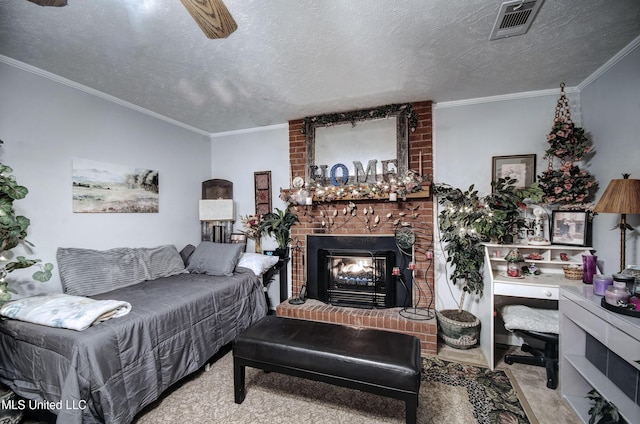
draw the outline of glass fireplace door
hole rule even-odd
[[[382,308],[394,306],[394,290],[392,270],[395,259],[395,253],[391,251],[325,250],[320,252],[321,262],[320,269],[322,269],[320,282],[325,285],[328,302],[334,305],[367,308],[381,307]]]

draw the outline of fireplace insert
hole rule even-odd
[[[364,308],[386,308],[395,306],[395,287],[392,272],[395,262],[395,252],[390,250],[376,251],[345,249],[318,249],[318,278],[319,300],[325,301],[337,306],[346,306]]]
[[[326,303],[332,302],[336,303],[337,292],[334,292],[333,300],[329,300],[328,285],[328,265],[320,263],[321,259],[320,251],[322,250],[340,253],[350,252],[370,258],[372,254],[376,255],[385,251],[393,252],[395,259],[391,264],[387,264],[385,272],[387,276],[396,266],[400,272],[399,276],[392,275],[389,283],[379,284],[376,293],[385,294],[383,306],[381,301],[371,302],[372,298],[380,300],[381,296],[364,295],[360,297],[368,297],[366,305],[354,302],[348,302],[362,308],[401,307],[411,306],[412,292],[412,283],[411,272],[408,267],[408,259],[397,247],[394,235],[389,234],[373,235],[326,234],[306,235],[306,252],[304,264],[306,273],[305,278],[309,298],[316,299]],[[343,301],[339,303],[344,306],[350,306]],[[385,252],[383,256],[387,257]]]

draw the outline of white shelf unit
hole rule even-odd
[[[558,301],[560,297],[560,287],[566,286],[587,287],[591,289],[592,285],[586,285],[580,280],[573,280],[565,278],[563,269],[564,265],[582,265],[582,255],[590,255],[594,248],[590,247],[563,245],[534,245],[485,243],[484,294],[479,300],[478,316],[481,321],[481,333],[480,337],[481,349],[491,369],[495,367],[496,320],[494,313],[497,307],[507,303],[519,303],[535,305],[543,305],[551,301]],[[510,250],[516,247],[525,258],[534,253],[540,254],[542,259],[525,259],[523,265],[531,263],[535,264],[540,270],[540,275],[527,275],[522,278],[511,278],[506,275],[507,262],[504,258]],[[560,253],[567,253],[567,261],[560,258]]]
[[[560,274],[564,275],[563,266],[568,265],[577,265],[582,266],[582,256],[586,254],[591,254],[593,248],[589,247],[562,245],[546,245],[542,246],[534,245],[519,245],[513,244],[509,245],[485,243],[489,263],[494,271],[506,272],[507,263],[504,258],[511,249],[517,248],[523,256],[525,264],[533,264],[540,268],[543,274]],[[532,254],[539,254],[543,259],[531,259],[527,258]],[[560,259],[561,253],[567,254],[567,260]]]
[[[635,379],[640,378],[640,318],[632,317],[606,310],[600,304],[602,297],[594,295],[590,287],[562,287],[559,305],[560,315],[560,362],[559,366],[560,378],[560,392],[576,411],[584,423],[588,423],[589,419],[588,411],[592,404],[586,397],[590,390],[594,389],[609,401],[616,405],[621,416],[629,423],[640,423],[640,406],[636,401],[640,395],[636,389],[635,400],[626,394],[606,375],[587,358],[587,333],[592,337],[621,358],[633,369],[637,370]]]

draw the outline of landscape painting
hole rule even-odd
[[[73,158],[73,212],[84,213],[157,213],[159,209],[159,186],[158,171],[138,168],[133,168],[120,165],[91,160]]]

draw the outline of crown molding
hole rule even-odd
[[[506,101],[553,95],[558,95],[560,92],[560,88],[552,89],[515,93],[478,98],[467,99],[455,101],[442,102],[434,103],[434,109],[440,109],[487,103]],[[565,93],[575,93],[579,91],[574,87],[565,87]]]
[[[277,124],[266,126],[249,128],[245,129],[214,133],[210,134],[210,136],[213,140],[213,138],[223,137],[242,134],[252,133],[282,129],[289,129],[289,123],[283,123],[281,124]]]
[[[581,91],[612,67],[625,57],[636,48],[640,45],[640,35],[631,42],[588,77],[579,84],[578,83],[577,89]]]
[[[80,91],[103,99],[122,106],[139,112],[168,123],[185,129],[201,135],[210,137],[211,133],[206,132],[173,119],[117,98],[100,91],[91,88],[30,65],[2,55],[0,55],[0,61],[9,65],[64,85]]]

